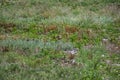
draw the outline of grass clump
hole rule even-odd
[[[120,17],[120,12],[119,8],[120,2],[119,0],[9,0],[1,0],[0,3],[0,79],[5,80],[63,80],[109,80],[119,80],[120,74],[119,76],[119,72],[120,62],[119,64],[120,56],[120,31],[119,27]]]

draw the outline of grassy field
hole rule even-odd
[[[120,0],[0,0],[0,80],[119,80],[120,78]]]

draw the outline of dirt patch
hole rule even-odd
[[[120,4],[110,4],[108,5],[101,10],[99,11],[102,13],[104,13],[108,15],[108,14],[113,15],[119,15],[120,13]]]
[[[46,33],[58,30],[57,26],[53,25],[47,27],[43,27],[44,33]]]
[[[115,44],[111,42],[107,39],[103,39],[102,42],[106,49],[106,50],[110,52],[110,54],[115,54],[113,53],[120,54],[120,46]]]
[[[13,23],[10,23],[0,22],[0,26],[4,28],[16,27],[14,26],[17,26]]]
[[[74,33],[79,31],[79,29],[77,27],[65,26],[65,31],[68,33]]]
[[[7,47],[5,47],[1,46],[0,48],[0,52],[9,52],[9,48]]]
[[[5,32],[11,32],[16,25],[17,24],[12,23],[0,22],[0,28],[4,29]]]
[[[17,35],[1,35],[0,33],[0,40],[7,40],[5,39],[12,38],[14,40],[22,38],[21,36]]]

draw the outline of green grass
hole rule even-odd
[[[120,76],[119,74],[120,60],[120,20],[120,10],[119,8],[120,4],[120,0],[11,0],[13,1],[5,0],[1,0],[0,3],[0,79],[3,80],[69,80],[119,80]],[[74,50],[74,48],[78,50],[74,58],[75,62],[73,64],[69,58],[69,55],[63,51],[70,50]],[[108,39],[108,42],[103,41],[104,39]]]

